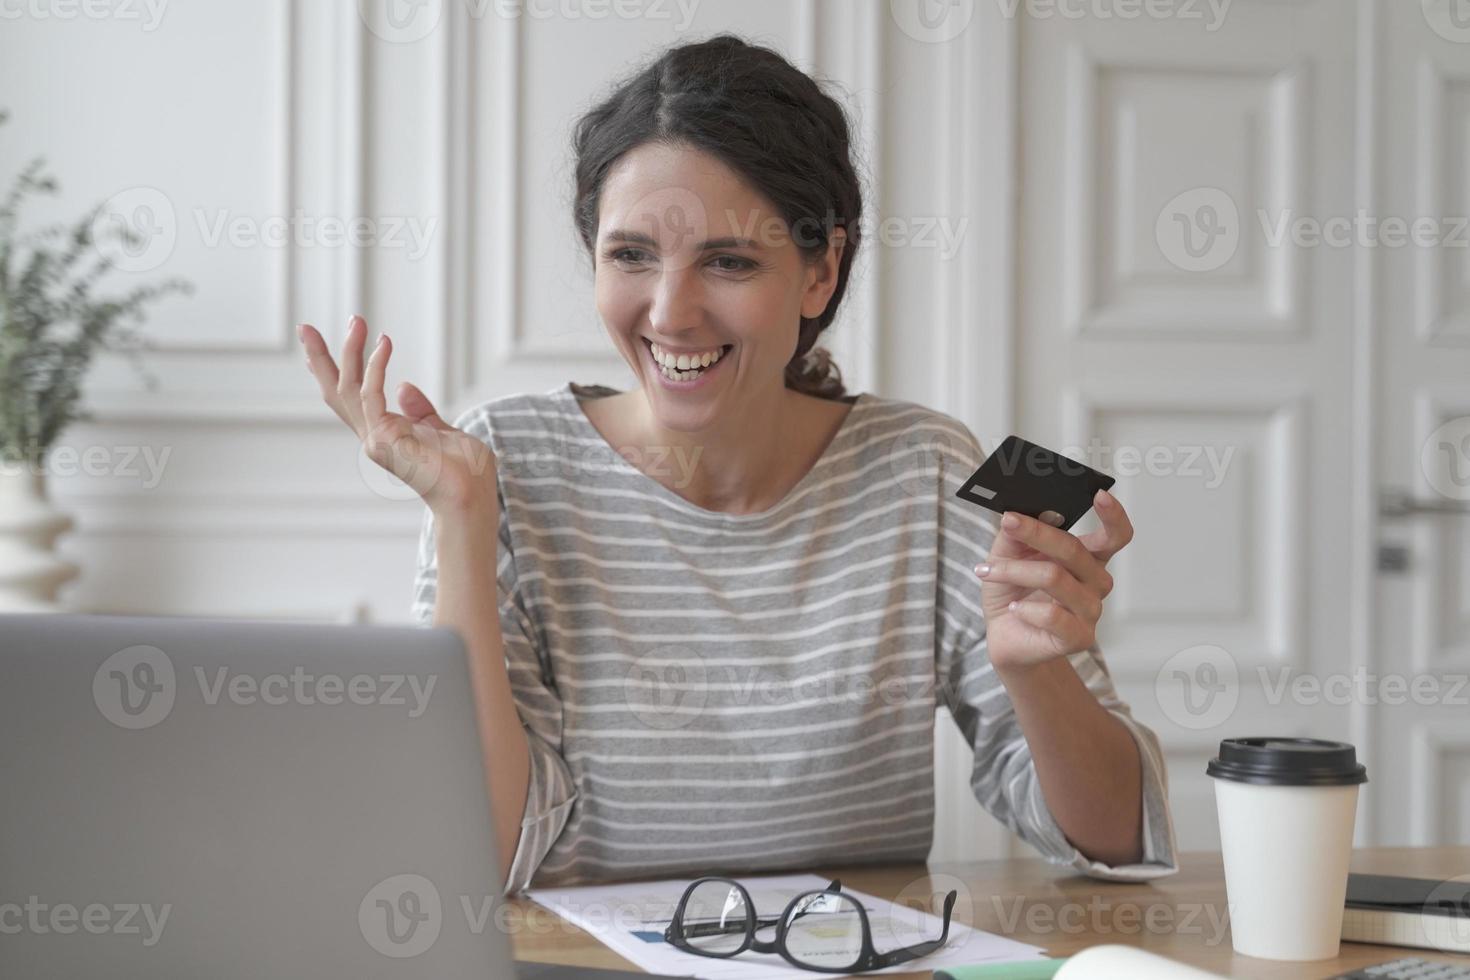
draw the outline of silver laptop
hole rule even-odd
[[[448,629],[274,624],[200,619],[0,615],[0,978],[146,978],[509,978],[515,976],[501,906],[501,885],[462,642]]]

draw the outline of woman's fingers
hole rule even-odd
[[[319,383],[325,396],[329,391],[335,392],[338,378],[338,371],[322,336],[311,324],[302,323],[297,326],[298,337],[303,346],[308,368]]]
[[[361,316],[353,315],[350,319],[341,354],[337,390],[350,423],[360,436],[366,437],[367,432],[361,400],[363,373],[362,357],[367,331],[365,322]]]
[[[1071,612],[1054,602],[1046,600],[1018,600],[1011,604],[1010,611],[1023,621],[1040,632],[1035,636],[1031,652],[1039,655],[1077,652],[1088,649],[1095,643],[1095,632]]]
[[[1094,555],[1080,539],[1070,533],[1023,514],[1007,511],[1001,525],[1005,535],[1051,559],[1062,566],[1080,581],[1102,594],[1106,594],[1105,585],[1110,588],[1110,577],[1098,556]],[[997,551],[993,546],[992,554],[1012,558],[1015,549]]]
[[[324,400],[346,424],[353,426],[352,418],[344,411],[338,389],[338,370],[320,333],[311,324],[301,323],[298,327],[298,336],[303,346],[308,369],[317,382]]]
[[[360,316],[355,314],[350,317],[342,351],[340,371],[342,383],[355,389],[360,388],[363,377],[363,367],[362,360],[367,331],[365,320]]]
[[[368,361],[359,396],[365,422],[370,434],[380,427],[386,411],[386,402],[384,391],[387,364],[391,355],[391,341],[387,334],[381,334]]]
[[[1064,568],[1052,562],[1011,559],[992,559],[986,563],[990,568],[983,578],[987,582],[1001,582],[1042,591],[1054,599],[1083,622],[1096,623],[1102,614],[1102,599]]]
[[[1079,536],[1084,546],[1105,564],[1119,551],[1131,541],[1134,535],[1134,529],[1121,502],[1107,491],[1100,490],[1094,497],[1094,505],[1103,525],[1102,529]]]
[[[429,398],[415,385],[407,381],[400,383],[397,389],[399,404],[403,414],[412,421],[425,423],[441,431],[449,431],[452,427],[440,417]]]

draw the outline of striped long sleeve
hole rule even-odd
[[[948,453],[940,453],[944,487],[939,512],[940,557],[937,580],[936,623],[937,692],[975,752],[970,784],[980,804],[1054,864],[1069,865],[1090,876],[1115,880],[1137,880],[1177,873],[1176,840],[1168,804],[1166,768],[1156,734],[1136,720],[1117,693],[1099,648],[1072,654],[1068,660],[1099,703],[1123,723],[1138,744],[1142,770],[1144,856],[1138,864],[1111,866],[1085,857],[1068,841],[1046,804],[1034,763],[1007,691],[989,661],[979,585],[972,569],[987,557],[997,532],[991,514],[953,495],[984,458],[977,439],[957,421],[960,432],[944,442]]]
[[[564,828],[578,795],[571,774],[561,754],[563,709],[554,687],[550,666],[517,586],[506,511],[502,498],[499,518],[496,581],[500,623],[512,692],[526,732],[530,753],[529,782],[518,847],[506,874],[503,893],[508,895],[527,888],[538,866]],[[433,513],[426,508],[420,538],[412,607],[414,618],[425,627],[432,623],[437,591],[437,564]],[[466,413],[454,422],[455,426],[489,443],[490,438],[483,414]]]

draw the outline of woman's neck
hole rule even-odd
[[[673,429],[660,424],[642,388],[621,394],[627,401],[621,412],[628,435],[612,443],[621,450],[634,449],[642,456],[641,470],[700,508],[737,515],[763,511],[779,503],[823,455],[851,406],[845,403],[800,394],[783,386],[778,394],[753,400],[748,406],[727,412],[698,430]],[[616,420],[608,420],[612,429],[618,429]]]

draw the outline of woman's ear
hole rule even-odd
[[[836,287],[842,254],[846,243],[846,230],[838,226],[832,231],[827,250],[821,259],[810,267],[810,280],[802,301],[802,316],[809,319],[816,318],[824,312]]]

